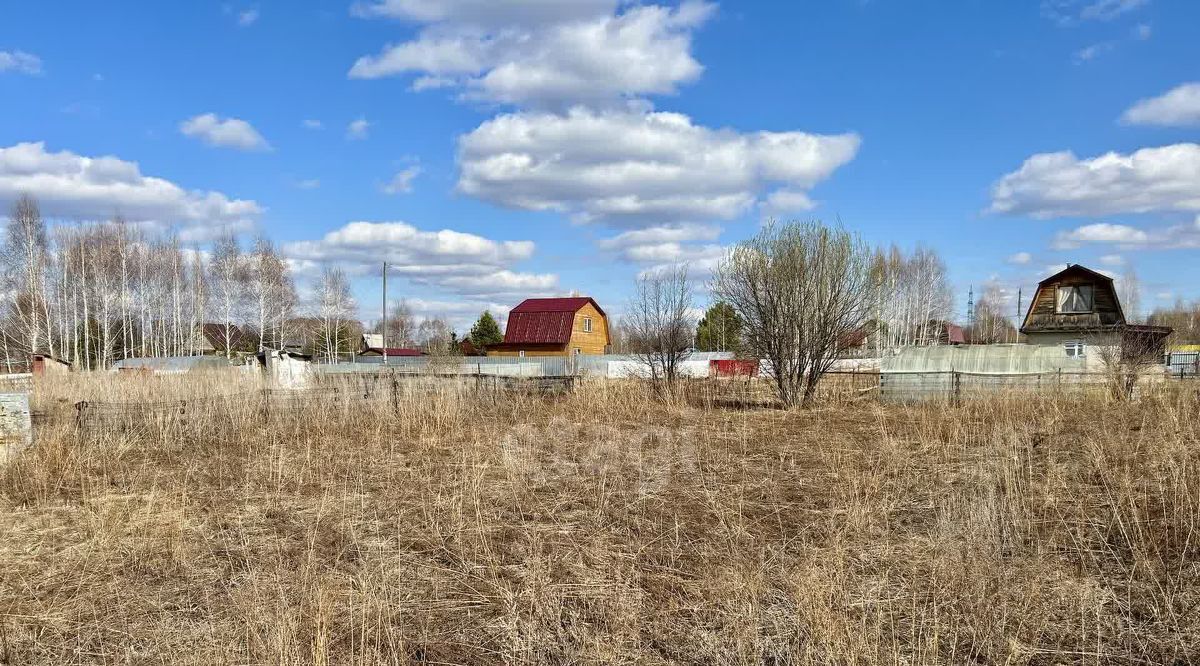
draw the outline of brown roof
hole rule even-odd
[[[1080,273],[1099,280],[1103,280],[1111,283],[1114,281],[1111,277],[1078,264],[1069,264],[1066,268],[1040,281],[1039,286],[1051,282],[1056,281],[1065,275],[1072,273]]]
[[[504,341],[505,345],[551,344],[561,345],[568,343],[571,337],[575,313],[589,303],[603,316],[604,312],[593,298],[587,297],[572,297],[570,298],[541,298],[527,299],[510,311],[507,320]]]
[[[206,323],[201,325],[201,332],[213,348],[220,351],[224,351],[228,349],[235,349],[239,347],[245,335],[243,331],[235,324],[228,325],[228,344],[226,344],[226,325],[218,323]]]
[[[948,322],[945,323],[946,341],[947,344],[965,344],[966,342],[964,331],[961,326]]]

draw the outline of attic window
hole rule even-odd
[[[592,332],[592,321],[591,317],[584,317],[582,323],[582,328],[583,332],[588,333]]]
[[[1089,313],[1093,311],[1093,285],[1081,285],[1079,286],[1061,286],[1057,288],[1056,312],[1060,314],[1070,314]]]

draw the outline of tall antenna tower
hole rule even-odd
[[[975,322],[975,307],[973,295],[973,286],[969,288],[969,294],[967,304],[967,318],[968,326],[973,327]]]

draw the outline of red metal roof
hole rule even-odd
[[[539,298],[527,299],[511,310],[508,316],[504,340],[504,344],[566,344],[570,341],[575,313],[585,305],[591,303],[602,316],[604,312],[591,297],[573,297],[571,298]]]
[[[524,300],[509,312],[567,312],[574,313],[590,302],[602,315],[604,312],[592,297],[565,297],[561,298],[532,298]]]

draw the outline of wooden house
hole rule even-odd
[[[503,342],[487,347],[488,356],[565,356],[577,354],[603,354],[611,352],[611,338],[607,316],[594,299],[587,297],[566,298],[534,298],[525,300],[509,312]]]
[[[1129,324],[1126,320],[1112,278],[1079,265],[1069,265],[1067,268],[1041,281],[1024,318],[1020,331],[1031,345],[1061,347],[1068,358],[1083,358],[1088,367],[1101,362],[1097,352],[1105,347],[1126,350],[1135,349],[1141,354],[1161,356],[1171,329],[1167,327]]]
[[[198,325],[191,342],[191,348],[193,352],[203,355],[223,355],[228,352],[239,351],[246,345],[251,344],[251,337],[236,324],[205,323]]]

